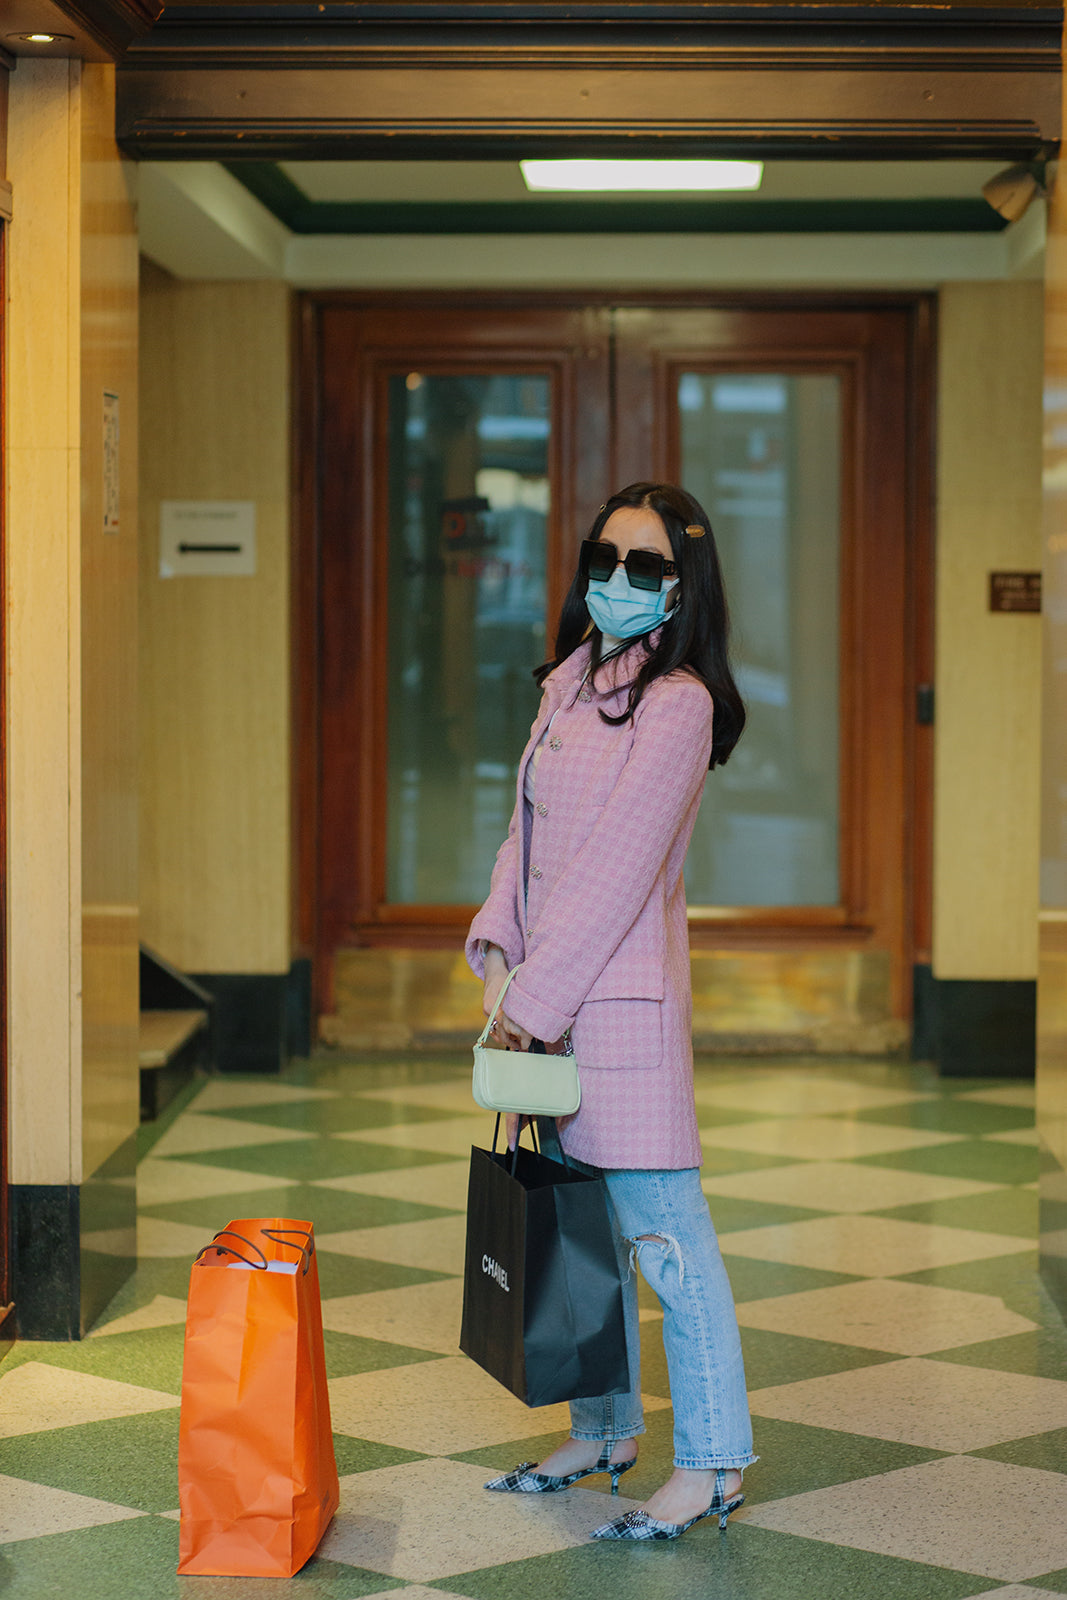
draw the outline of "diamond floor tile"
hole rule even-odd
[[[605,1496],[579,1489],[558,1496],[486,1495],[485,1469],[454,1461],[433,1459],[344,1479],[341,1508],[320,1549],[323,1556],[414,1581],[440,1579],[501,1561],[511,1562],[585,1543],[592,1528],[605,1519]],[[635,1503],[619,1500],[624,1510]]]
[[[967,1091],[959,1098],[1012,1107],[1034,1108],[1036,1099],[1035,1085],[1031,1082],[1021,1082]]]
[[[329,1329],[449,1355],[458,1352],[463,1293],[463,1281],[457,1277],[395,1289],[325,1300],[323,1307],[324,1326]]]
[[[5,1373],[0,1368],[0,1438],[6,1438],[84,1423],[172,1408],[179,1404],[173,1395],[135,1385],[118,1382],[88,1373],[71,1371],[40,1361],[30,1361]]]
[[[469,1156],[472,1146],[491,1148],[494,1122],[490,1113],[480,1113],[473,1116],[454,1117],[449,1119],[344,1132],[335,1136],[339,1140],[390,1146],[396,1145],[413,1150],[423,1150],[446,1156]]]
[[[723,1253],[821,1268],[888,1277],[938,1266],[1032,1250],[1032,1242],[1008,1236],[865,1215],[841,1215],[745,1230],[721,1236]]]
[[[970,1367],[950,1362],[916,1358],[869,1366],[750,1392],[749,1401],[754,1413],[825,1428],[865,1434],[936,1450],[962,1452],[1067,1425],[1067,1382]]]
[[[973,1343],[980,1339],[995,1339],[1037,1330],[1037,1324],[1008,1310],[998,1298],[919,1284],[870,1279],[849,1284],[742,1304],[737,1310],[741,1326],[759,1328],[905,1355],[921,1355]]]
[[[471,1106],[469,1058],[361,1059],[331,1051],[274,1079],[213,1079],[142,1131],[140,1266],[83,1342],[16,1347],[0,1368],[0,1420],[15,1419],[0,1464],[37,1520],[0,1553],[3,1600],[227,1600],[253,1600],[248,1579],[177,1579],[177,1443],[185,1297],[192,1256],[231,1215],[286,1214],[313,1217],[319,1244],[327,1368],[344,1504],[322,1551],[296,1578],[268,1585],[278,1600],[516,1600],[586,1600],[605,1589],[618,1600],[804,1600],[851,1595],[883,1600],[968,1600],[986,1592],[1024,1600],[1067,1595],[1067,1558],[1057,1541],[1067,1476],[1067,1334],[1035,1269],[1033,1206],[1037,1153],[1030,1141],[1029,1084],[937,1079],[926,1067],[872,1060],[720,1060],[696,1063],[698,1113],[706,1152],[703,1174],[737,1300],[759,1462],[745,1479],[749,1502],[724,1535],[706,1521],[679,1541],[652,1547],[590,1544],[588,1530],[614,1510],[605,1480],[557,1497],[489,1496],[480,1485],[522,1459],[541,1460],[568,1426],[565,1406],[529,1410],[457,1352],[469,1147],[489,1145],[493,1122]],[[671,1470],[673,1425],[658,1306],[640,1285],[647,1430],[622,1508],[651,1493]],[[127,1233],[101,1229],[90,1243],[117,1255],[130,1247]]]
[[[185,1111],[155,1144],[153,1152],[157,1158],[232,1149],[245,1145],[291,1142],[306,1136],[301,1132],[223,1116],[203,1115],[196,1111]]]
[[[747,1110],[779,1117],[785,1115],[810,1116],[828,1112],[837,1113],[904,1105],[928,1096],[908,1088],[872,1086],[843,1077],[798,1075],[794,1077],[780,1071],[766,1076],[757,1073],[726,1085],[697,1085],[695,1096],[698,1106]]]
[[[78,1497],[147,1512],[163,1512],[178,1503],[177,1446],[180,1416],[176,1408],[8,1438],[3,1445],[3,1462],[9,1476],[71,1493]]]
[[[155,1295],[147,1305],[121,1316],[97,1322],[86,1337],[97,1338],[173,1325],[185,1322],[187,1305],[184,1299],[163,1295]]]
[[[547,1406],[532,1412],[465,1357],[458,1356],[409,1366],[395,1372],[388,1387],[375,1372],[336,1380],[330,1388],[334,1431],[430,1454],[456,1454],[487,1445],[528,1437],[535,1418],[537,1431],[566,1433],[570,1423],[566,1406]],[[648,1410],[665,1408],[670,1402],[645,1396]]]
[[[230,1077],[214,1079],[204,1084],[195,1098],[195,1112],[239,1111],[247,1107],[293,1104],[314,1100],[322,1101],[337,1098],[339,1090],[291,1084],[265,1080],[247,1081]]]
[[[406,1584],[401,1587],[379,1592],[373,1595],[365,1596],[364,1600],[402,1600],[462,1600],[451,1592],[436,1586],[432,1590],[422,1585],[410,1585]]]
[[[0,1475],[0,1542],[9,1543],[133,1518],[143,1514],[130,1508],[5,1476]]]
[[[209,1197],[240,1193],[250,1193],[287,1186],[295,1181],[267,1174],[251,1173],[227,1167],[212,1167],[197,1163],[149,1158],[141,1162],[138,1169],[138,1204],[142,1207],[152,1207]]]
[[[1062,1600],[1062,1593],[1021,1584],[984,1590],[981,1597],[977,1596],[967,1597],[967,1600]]]
[[[324,1234],[319,1239],[319,1247],[323,1251],[460,1275],[464,1270],[466,1217],[449,1216],[436,1219]]]
[[[719,1195],[808,1207],[835,1212],[869,1212],[912,1203],[988,1193],[997,1186],[964,1179],[901,1172],[886,1168],[858,1167],[848,1162],[812,1162],[747,1172],[719,1174],[704,1177],[701,1184],[708,1195]]]
[[[1067,1562],[1067,1477],[960,1455],[779,1501],[750,1513],[753,1525],[978,1574],[1008,1582],[1021,1581]]]
[[[361,1098],[403,1105],[413,1104],[430,1107],[436,1107],[440,1110],[472,1114],[474,1103],[472,1098],[470,1072],[466,1071],[462,1076],[450,1078],[443,1081],[360,1089],[359,1093]]]
[[[136,1239],[137,1257],[142,1260],[149,1257],[183,1258],[190,1267],[198,1250],[211,1241],[211,1233],[204,1229],[177,1222],[142,1215],[137,1218]],[[85,1234],[82,1241],[85,1248],[103,1254],[125,1256],[129,1253],[128,1237],[124,1229]]]
[[[461,1211],[466,1210],[470,1165],[469,1160],[440,1162],[429,1166],[373,1173],[362,1173],[320,1180],[315,1186],[386,1198],[418,1201],[423,1204]]]
[[[951,1142],[963,1136],[893,1125],[883,1125],[829,1117],[808,1116],[764,1120],[705,1131],[705,1143],[724,1149],[733,1149],[813,1160],[842,1160],[921,1148]]]

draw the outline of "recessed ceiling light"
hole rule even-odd
[[[50,44],[58,42],[69,42],[74,36],[60,33],[42,32],[23,32],[8,35],[8,37],[25,42],[39,44]]]
[[[521,161],[520,165],[527,188],[532,191],[586,191],[619,192],[755,190],[760,187],[763,165],[760,161],[736,160],[685,160],[538,159]]]

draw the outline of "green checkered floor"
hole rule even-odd
[[[487,1498],[484,1477],[545,1453],[565,1423],[564,1407],[528,1412],[457,1352],[468,1151],[490,1133],[488,1117],[472,1114],[467,1073],[453,1062],[325,1060],[296,1065],[281,1081],[214,1080],[149,1133],[139,1179],[141,1267],[88,1339],[77,1345],[18,1345],[0,1368],[0,1516],[5,1528],[0,1584],[5,1600],[186,1595],[348,1597],[586,1600],[586,1596],[802,1600],[851,1594],[898,1600],[1067,1595],[1067,1335],[1035,1272],[1036,1159],[1030,1086],[938,1079],[910,1066],[856,1061],[702,1065],[696,1090],[706,1149],[704,1178],[739,1306],[759,1462],[747,1475],[748,1502],[723,1535],[708,1521],[673,1545],[590,1544],[587,1535],[609,1508],[601,1487],[553,1497]],[[294,1580],[177,1579],[176,1450],[184,1305],[191,1256],[229,1217],[275,1213],[315,1219],[342,1505],[316,1559]],[[643,1500],[670,1469],[671,1416],[656,1304],[644,1300],[644,1379],[650,1427],[622,1509]],[[104,1232],[90,1241],[105,1254],[119,1242]]]

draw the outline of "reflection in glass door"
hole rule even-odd
[[[928,763],[927,731],[910,728],[915,683],[927,660],[925,563],[927,312],[914,305],[620,302],[608,297],[517,302],[509,296],[415,301],[323,295],[307,302],[308,435],[316,469],[304,477],[302,521],[314,559],[298,566],[307,641],[297,728],[302,740],[300,928],[328,1004],[335,953],[368,945],[456,947],[485,886],[511,811],[518,760],[538,701],[530,671],[552,648],[546,633],[572,577],[578,542],[607,489],[643,478],[680,480],[706,504],[716,529],[734,612],[736,651],[750,724],[730,763],[710,781],[686,871],[695,948],[824,951],[894,1018],[908,1013],[916,882],[928,883],[926,801],[911,811]]]
[[[545,656],[546,555],[550,497],[551,382],[546,373],[407,373],[388,380],[388,610],[386,902],[395,905],[466,905],[481,899],[513,806],[518,763],[540,697],[530,669]]]
[[[839,904],[839,735],[841,423],[840,379],[835,373],[770,371],[681,372],[676,385],[681,480],[707,508],[716,534],[731,606],[738,682],[748,710],[747,730],[728,766],[708,785],[686,866],[689,903],[707,906],[831,906]]]

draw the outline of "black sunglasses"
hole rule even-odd
[[[627,579],[631,588],[654,592],[660,590],[664,577],[676,576],[677,565],[657,552],[634,549],[627,553],[624,564]],[[579,558],[579,573],[584,579],[602,582],[610,581],[620,560],[618,548],[608,541],[587,539],[582,541]]]

